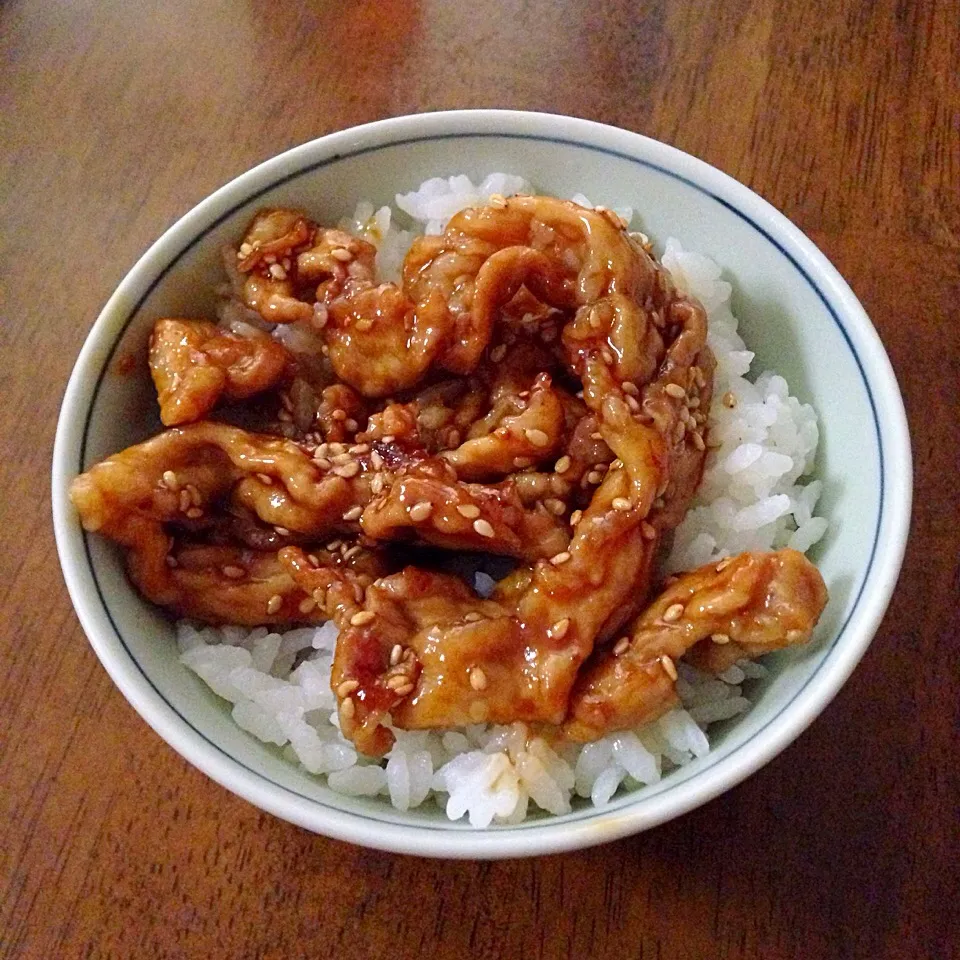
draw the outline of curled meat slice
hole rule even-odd
[[[570,538],[566,526],[543,506],[525,507],[511,482],[495,485],[470,484],[459,481],[451,467],[442,460],[426,460],[410,468],[393,481],[383,496],[372,501],[365,510],[360,521],[363,532],[374,540],[411,539],[449,549],[485,552],[531,560],[551,556],[564,550]]]
[[[677,703],[675,660],[685,657],[696,666],[720,672],[741,657],[755,657],[789,645],[807,642],[827,601],[826,587],[817,569],[801,554],[791,549],[770,553],[746,553],[684,574],[663,591],[632,625],[627,638],[595,656],[578,679],[571,698],[570,713],[563,730],[569,738],[581,741],[596,739],[612,730],[632,728],[655,718]]]
[[[152,377],[157,390],[162,423],[171,426],[196,421],[207,415],[221,396],[234,400],[244,399],[274,386],[286,374],[289,357],[284,347],[264,334],[240,337],[206,321],[164,317],[155,324],[149,343],[149,363]]]

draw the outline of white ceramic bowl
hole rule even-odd
[[[820,713],[848,677],[875,633],[897,579],[907,536],[911,495],[911,457],[903,405],[887,356],[866,314],[838,272],[796,227],[750,190],[703,162],[643,136],[585,121],[549,115],[499,111],[462,111],[397,118],[335,133],[269,160],[220,189],[172,226],[135,265],[101,313],[80,355],[64,397],[53,459],[53,502],[56,536],[67,586],[90,642],[117,686],[150,725],[175,749],[216,781],[265,810],[322,834],[385,850],[445,857],[509,857],[554,852],[600,843],[646,829],[698,806],[736,784],[780,752]],[[542,191],[566,197],[582,191],[595,203],[632,206],[660,249],[668,234],[717,260],[735,282],[734,308],[749,346],[759,355],[757,369],[773,366],[820,412],[822,435],[817,474],[826,482],[821,509],[833,525],[813,555],[830,587],[831,599],[811,646],[780,656],[747,715],[711,731],[712,752],[666,776],[660,784],[617,796],[602,810],[584,804],[565,816],[534,816],[521,825],[477,830],[447,821],[434,806],[401,814],[383,800],[354,800],[339,795],[233,725],[228,708],[179,663],[170,624],[128,586],[119,552],[99,538],[85,536],[67,498],[68,483],[82,468],[160,428],[147,374],[120,375],[115,361],[130,352],[142,359],[149,329],[158,315],[210,315],[212,289],[220,280],[219,247],[238,236],[255,210],[267,204],[304,206],[325,223],[347,216],[361,197],[382,204],[431,176],[464,171],[475,178],[493,170],[521,173]]]

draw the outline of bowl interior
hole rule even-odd
[[[757,355],[753,372],[771,367],[786,376],[794,394],[816,406],[822,427],[817,474],[825,483],[821,511],[832,525],[814,553],[832,596],[811,646],[777,656],[770,677],[753,688],[754,708],[734,722],[711,728],[712,752],[650,787],[619,795],[601,813],[583,804],[566,817],[530,818],[520,826],[492,828],[484,834],[519,834],[580,825],[577,843],[595,842],[623,832],[627,810],[634,830],[696,804],[751,771],[762,744],[778,729],[778,749],[811,720],[800,705],[840,657],[874,562],[881,530],[884,466],[873,373],[865,370],[858,338],[832,285],[796,252],[797,237],[782,235],[784,221],[759,201],[747,210],[746,191],[705,166],[651,141],[624,133],[619,139],[592,124],[589,136],[547,123],[542,128],[464,133],[411,126],[379,136],[310,143],[244,176],[201,205],[152,248],[105,310],[82,356],[64,407],[58,450],[65,482],[98,459],[159,430],[152,387],[145,371],[146,338],[155,318],[164,315],[213,316],[214,289],[222,280],[220,247],[239,236],[253,212],[264,205],[302,206],[324,223],[350,214],[358,199],[384,204],[431,176],[465,172],[475,179],[495,170],[522,174],[541,191],[564,197],[582,191],[595,203],[635,208],[637,223],[661,250],[669,235],[718,261],[735,287],[734,308],[747,344]],[[75,602],[98,653],[129,699],[179,750],[217,779],[268,809],[315,829],[393,849],[456,853],[453,849],[412,842],[416,832],[475,833],[467,826],[450,823],[435,805],[400,814],[386,802],[344,798],[235,726],[227,706],[179,663],[170,624],[126,583],[120,552],[96,537],[83,537],[65,505],[60,484],[61,546]],[[379,822],[419,828],[401,841],[383,837]],[[121,372],[121,360],[130,354],[138,360],[135,373]],[[689,789],[692,780],[703,785],[696,801]]]

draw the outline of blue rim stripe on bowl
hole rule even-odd
[[[813,673],[783,708],[789,707],[821,672],[860,605],[865,585],[874,565],[883,517],[885,485],[885,459],[879,419],[870,384],[848,332],[829,299],[801,264],[762,226],[731,203],[691,179],[651,161],[616,150],[565,138],[528,134],[478,132],[424,135],[341,152],[273,180],[269,184],[230,208],[205,227],[163,268],[129,312],[119,331],[102,367],[90,398],[80,446],[78,472],[85,470],[86,452],[91,420],[102,383],[122,336],[158,284],[197,243],[238,211],[276,188],[326,166],[363,155],[410,144],[449,140],[500,139],[535,141],[573,147],[606,155],[652,169],[684,184],[715,201],[762,235],[801,275],[825,307],[848,347],[859,372],[869,401],[877,443],[880,484],[877,518],[868,561],[849,612]],[[238,760],[209,738],[177,710],[142,670],[117,625],[100,584],[90,549],[90,535],[84,532],[84,547],[89,567],[103,611],[124,651],[153,691],[180,720],[226,759],[274,788],[347,816],[375,823],[389,822],[388,817],[369,816],[356,810],[346,811],[341,807],[283,785]],[[694,763],[671,772],[661,783],[617,796],[604,809],[611,812],[630,802],[640,793],[646,799],[663,794],[710,767],[722,758],[742,750],[777,719],[773,718],[749,738],[726,752],[708,754],[703,765]],[[492,826],[499,833],[512,832],[539,827],[545,823],[573,823],[596,815],[594,808],[584,808],[559,817],[545,814],[529,818],[521,824]],[[417,824],[417,829],[444,831],[460,828],[470,831],[469,827],[459,823],[437,824],[426,821]]]

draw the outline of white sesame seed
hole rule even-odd
[[[549,632],[552,638],[557,639],[563,639],[569,630],[570,622],[570,618],[563,618],[552,625]]]
[[[541,448],[549,446],[551,442],[549,435],[543,430],[536,428],[527,428],[523,431],[526,437],[533,445]]]
[[[487,678],[483,670],[479,667],[475,667],[470,672],[469,678],[472,689],[479,691],[486,689],[487,685]]]
[[[525,469],[533,465],[535,461],[533,459],[525,457],[516,457],[513,461],[513,466],[519,470]]]
[[[465,621],[471,623],[478,622],[484,619],[482,615],[475,611],[471,611],[466,614],[464,618]]]
[[[329,317],[329,313],[327,308],[323,303],[314,303],[312,321],[312,325],[317,329],[323,329],[327,324]]]
[[[678,384],[672,383],[668,383],[664,389],[668,395],[677,399],[681,399],[685,398],[686,392],[683,387]]]
[[[192,507],[186,511],[186,517],[190,519],[197,519],[202,518],[203,512],[200,508]]]
[[[730,642],[731,637],[730,639],[729,635],[721,633],[713,634],[711,638],[713,643],[720,645],[724,645]]]
[[[341,719],[350,720],[354,717],[356,710],[355,704],[352,698],[348,697],[342,701],[339,708]]]
[[[649,540],[654,540],[656,537],[656,530],[653,525],[646,521],[642,521],[640,526],[641,528],[641,534],[644,539]]]
[[[403,653],[403,647],[399,643],[394,645],[391,651],[389,661],[391,666],[395,666],[400,663]]]
[[[691,435],[693,440],[694,446],[701,452],[706,449],[706,444],[702,435],[698,432],[694,431]]]
[[[269,269],[269,273],[272,278],[281,281],[287,279],[287,274],[285,269],[279,264],[275,263],[270,265]]]
[[[492,349],[490,355],[492,362],[498,362],[502,361],[506,354],[506,346],[502,344]]]
[[[488,521],[482,518],[474,520],[473,525],[475,532],[484,537],[489,538],[494,537],[494,529]]]
[[[338,261],[346,263],[353,259],[353,255],[349,250],[342,248],[334,248],[331,252],[331,256]]]
[[[369,318],[362,318],[356,322],[356,329],[361,332],[367,332],[373,327],[374,321]]]
[[[662,620],[667,623],[674,623],[682,617],[684,610],[684,604],[676,603],[669,606],[662,615]]]
[[[570,560],[571,554],[567,551],[563,551],[550,558],[550,563],[555,566],[558,566],[563,564]]]
[[[465,518],[470,519],[475,519],[480,515],[480,511],[479,507],[473,504],[459,504],[455,507],[458,513]]]
[[[354,521],[359,519],[363,512],[362,506],[356,505],[343,513],[343,519],[346,521]]]
[[[266,610],[268,615],[272,615],[278,612],[282,605],[283,601],[281,595],[276,594],[271,596],[267,603]]]
[[[288,528],[281,526],[275,526],[274,529],[276,533],[282,536],[289,536],[290,532]]]
[[[433,510],[433,505],[428,501],[420,501],[412,506],[409,511],[410,519],[415,522],[419,522],[427,519],[431,514]]]
[[[569,470],[572,462],[570,457],[568,455],[564,455],[556,461],[554,468],[557,474],[562,474]]]
[[[719,562],[715,567],[715,571],[719,573],[728,567],[733,561],[733,557],[727,557]]]
[[[312,612],[316,608],[317,604],[316,600],[310,596],[300,602],[298,609],[300,613],[306,615]]]
[[[629,648],[630,640],[628,636],[624,636],[619,638],[613,648],[613,652],[614,656],[620,656]]]
[[[616,510],[622,512],[629,512],[632,508],[632,504],[629,499],[622,497],[615,497],[612,502],[612,507]]]
[[[362,626],[371,623],[375,618],[375,612],[363,610],[352,615],[349,622],[353,626]]]
[[[640,391],[636,384],[631,381],[624,381],[621,385],[622,391],[626,394],[634,397],[639,396]]]
[[[566,505],[562,500],[554,498],[548,498],[543,501],[544,505],[550,513],[558,517],[563,515],[566,511]]]
[[[671,680],[676,681],[678,678],[678,674],[673,661],[669,656],[663,655],[660,659],[665,672],[667,673]]]
[[[222,572],[224,576],[230,579],[239,579],[245,576],[245,571],[242,567],[231,565],[227,565],[222,568]]]
[[[178,492],[179,484],[177,476],[172,470],[165,470],[162,476],[163,482],[167,488],[174,492]]]
[[[571,526],[575,526],[579,523],[582,518],[583,514],[582,510],[578,509],[571,514],[570,521]]]
[[[340,698],[344,698],[350,695],[360,687],[360,683],[355,679],[346,679],[337,686],[336,695]]]
[[[737,403],[737,400],[735,396],[731,391],[727,391],[722,398],[723,405],[731,409],[735,407]]]

